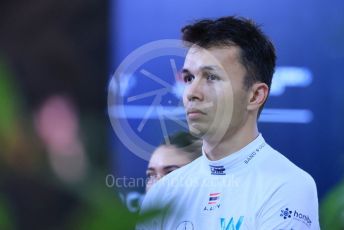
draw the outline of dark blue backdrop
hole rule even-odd
[[[187,23],[199,18],[237,15],[251,18],[262,25],[263,29],[273,41],[277,50],[278,80],[274,82],[275,86],[259,124],[260,129],[268,143],[312,175],[317,183],[320,198],[343,177],[344,153],[344,144],[342,132],[344,127],[344,92],[343,88],[344,46],[344,1],[340,0],[327,1],[295,0],[282,1],[268,0],[259,1],[249,0],[233,1],[225,0],[207,1],[155,0],[124,0],[122,1],[112,1],[111,13],[110,70],[116,71],[122,61],[134,50],[152,41],[163,39],[178,39],[180,35],[180,28]],[[132,101],[128,98],[159,89],[162,85],[143,74],[142,69],[147,70],[172,85],[174,84],[170,60],[176,61],[177,68],[181,66],[182,60],[177,54],[176,56],[153,58],[135,69],[126,73],[121,90],[124,98],[123,102],[128,108],[123,116],[114,112],[118,107],[109,108],[111,119],[126,120],[128,125],[120,131],[128,134],[125,138],[130,138],[132,134],[153,146],[162,141],[163,135],[161,123],[153,113],[143,125],[144,115],[153,103],[154,96]],[[117,134],[111,130],[111,138],[113,158],[113,169],[116,177],[144,177],[147,162],[134,154]],[[162,97],[161,105],[176,110],[179,100],[171,90]],[[166,118],[167,131],[170,133],[182,127]],[[111,91],[117,91],[112,86]]]

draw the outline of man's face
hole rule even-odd
[[[242,64],[239,62],[240,52],[239,48],[235,46],[204,49],[193,45],[188,52],[184,64],[182,72],[186,85],[183,96],[183,101],[187,116],[190,131],[196,135],[209,140],[220,141],[224,136],[234,132],[243,125],[246,116],[247,98],[248,93],[243,86],[244,79],[246,71]]]

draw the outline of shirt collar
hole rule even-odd
[[[260,133],[257,138],[244,147],[238,151],[231,154],[219,160],[213,161],[209,160],[206,155],[202,147],[202,154],[203,154],[202,158],[206,168],[209,170],[211,175],[225,175],[231,172],[240,168],[245,167],[253,163],[254,159],[258,156],[260,151],[266,144],[264,139]]]

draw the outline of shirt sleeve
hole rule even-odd
[[[266,229],[286,229],[290,230],[307,229],[316,230],[320,229],[318,215],[318,202],[316,186],[312,177],[308,175],[303,175],[298,178],[293,177],[293,181],[289,181],[282,184],[275,190],[262,207],[257,216],[257,229],[265,230]]]

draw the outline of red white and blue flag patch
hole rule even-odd
[[[220,198],[220,193],[213,193],[209,194],[209,199],[208,204],[216,204],[217,202]]]

